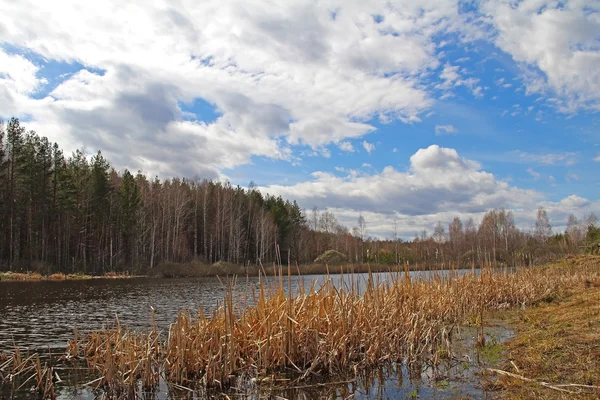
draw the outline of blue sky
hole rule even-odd
[[[480,219],[485,210],[496,207],[512,209],[519,227],[531,229],[537,207],[547,208],[556,231],[563,229],[569,213],[581,218],[600,209],[600,8],[597,1],[560,2],[543,0],[461,2],[448,0],[406,1],[253,2],[249,1],[155,3],[131,2],[126,8],[110,1],[83,8],[70,1],[44,5],[26,2],[0,2],[0,118],[20,117],[31,128],[61,144],[68,153],[84,146],[90,154],[100,149],[117,169],[141,170],[150,175],[196,177],[227,180],[246,187],[252,180],[261,190],[295,200],[308,209],[315,206],[332,210],[341,222],[351,228],[360,214],[365,215],[371,235],[387,237],[395,219],[404,238],[457,216]]]

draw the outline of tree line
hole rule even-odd
[[[207,263],[224,262],[251,265],[266,263],[308,263],[327,250],[333,249],[345,254],[350,262],[373,262],[394,264],[428,262],[513,262],[534,247],[555,252],[578,251],[594,221],[582,223],[573,216],[563,237],[555,239],[542,224],[534,234],[521,232],[514,225],[510,211],[494,210],[487,213],[477,228],[471,219],[464,225],[456,218],[447,229],[437,225],[431,238],[425,233],[405,243],[396,236],[389,240],[368,238],[367,223],[362,216],[352,231],[338,223],[334,214],[327,210],[303,211],[296,202],[261,193],[252,184],[246,189],[226,183],[197,179],[150,179],[140,172],[116,171],[100,152],[90,157],[81,149],[66,157],[58,145],[32,131],[27,131],[17,118],[0,125],[0,270],[33,270],[46,273],[60,272],[101,274],[110,271],[148,272],[161,263],[181,263],[197,260]]]

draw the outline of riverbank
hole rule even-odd
[[[535,307],[504,312],[502,318],[511,323],[516,332],[516,337],[502,345],[502,351],[507,359],[495,370],[490,370],[489,385],[499,391],[499,397],[509,399],[570,399],[575,398],[588,399],[597,399],[600,395],[600,281],[586,280],[583,286],[572,288],[567,296],[560,297],[550,296]]]
[[[43,275],[38,273],[32,272],[18,273],[20,272],[0,272],[0,282],[22,282],[51,281],[81,280],[100,279],[127,279],[137,277],[137,276],[119,273],[107,273],[103,275],[95,276],[83,274],[67,274],[59,273],[48,275]]]
[[[209,264],[199,261],[194,261],[186,263],[162,263],[145,273],[115,272],[109,272],[102,275],[72,274],[57,273],[46,276],[36,272],[0,272],[0,281],[53,281],[99,279],[155,278],[194,278],[235,276],[242,277],[256,277],[260,275],[275,275],[279,273],[282,267],[271,264],[260,266],[220,262]],[[480,268],[481,266],[437,264],[392,265],[384,264],[353,264],[333,265],[312,263],[308,264],[295,265],[290,268],[290,275],[325,275],[348,274],[354,273],[358,274],[365,273],[426,271]],[[283,269],[287,272],[288,268],[284,265]],[[501,265],[496,269],[503,269]]]

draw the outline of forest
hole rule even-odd
[[[387,240],[369,237],[368,222],[361,216],[352,229],[339,224],[334,214],[327,210],[303,210],[296,202],[262,193],[251,182],[247,189],[226,182],[181,178],[160,179],[147,177],[143,172],[117,171],[100,151],[90,157],[81,149],[66,157],[57,143],[26,129],[16,118],[0,125],[0,270],[99,274],[111,271],[146,273],[164,263],[185,263],[193,261],[209,264],[223,262],[256,266],[270,263],[307,265],[329,249],[342,253],[348,263],[405,264],[440,264],[466,266],[531,264],[572,253],[597,251],[600,234],[595,215],[569,216],[565,233],[553,233],[545,209],[538,209],[536,227],[529,233],[517,228],[511,211],[502,209],[489,210],[477,224],[472,218],[464,222],[457,217],[448,226],[438,223],[429,236],[425,230],[409,241],[404,241],[395,233]]]

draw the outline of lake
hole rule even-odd
[[[0,282],[0,350],[10,350],[15,344],[21,348],[43,351],[49,347],[60,353],[76,329],[81,332],[100,329],[105,326],[114,325],[117,318],[122,325],[135,329],[144,329],[150,327],[153,307],[156,323],[162,329],[168,328],[180,309],[198,310],[201,306],[207,314],[215,310],[226,294],[228,281],[214,277],[187,279],[157,279],[143,278],[121,279],[96,279],[81,281],[39,282]],[[370,399],[423,397],[432,398],[480,397],[485,394],[475,373],[479,367],[475,364],[474,346],[475,332],[467,328],[456,345],[460,346],[457,355],[464,355],[465,360],[449,365],[442,384],[426,370],[415,379],[411,378],[401,364],[388,374],[375,376],[370,379],[359,378],[355,383],[316,388],[317,392],[302,390],[287,390],[265,393],[256,388],[251,388],[240,398],[282,398],[297,399],[320,398],[347,398],[350,393],[355,398]],[[58,398],[66,399],[94,398],[98,393],[84,387],[71,378],[57,387]],[[302,277],[292,276],[289,285],[293,295],[303,285],[308,288],[314,281],[317,286],[327,278],[322,275],[307,275]],[[244,293],[251,294],[259,281],[259,277],[237,279],[235,290],[238,301],[244,302]],[[179,396],[163,384],[153,398],[165,399]],[[354,279],[358,291],[364,290],[369,274],[355,274]],[[331,279],[336,286],[350,285],[351,276],[331,275]],[[487,333],[501,339],[511,332],[501,327],[492,329]],[[373,273],[376,283],[390,280],[395,273]],[[431,279],[433,272],[410,272],[411,279]],[[16,392],[16,398],[28,398],[27,392]],[[459,276],[472,271],[467,269],[455,271]],[[437,271],[442,276],[448,276],[450,271]],[[288,278],[284,276],[284,289],[288,288]],[[277,280],[269,278],[270,285],[278,284]],[[204,398],[196,394],[193,398]]]
[[[117,317],[122,325],[134,329],[146,328],[151,325],[152,307],[155,311],[155,321],[160,328],[167,328],[181,309],[188,309],[194,312],[201,307],[208,313],[214,311],[227,292],[228,279],[213,277],[187,279],[158,279],[150,278],[77,280],[71,281],[11,282],[0,282],[0,350],[12,349],[15,345],[25,349],[35,349],[64,347],[76,328],[81,332],[100,329],[105,326],[114,325]],[[292,292],[296,292],[302,283],[307,287],[315,280],[317,286],[327,278],[322,275],[291,276],[290,284]],[[249,293],[260,282],[258,277],[237,279],[235,291],[239,300],[243,302],[243,293]],[[336,286],[340,286],[343,280],[348,285],[351,280],[350,275],[331,275],[330,277]],[[434,273],[429,271],[416,271],[409,273],[413,279],[429,279]],[[355,274],[354,279],[362,290],[369,274]],[[390,279],[394,273],[374,273],[374,280],[382,282]],[[459,274],[469,273],[470,269],[455,271]],[[284,287],[287,292],[288,278],[284,276]],[[272,285],[277,283],[272,276],[267,279]],[[447,276],[450,271],[437,271],[443,276]]]

